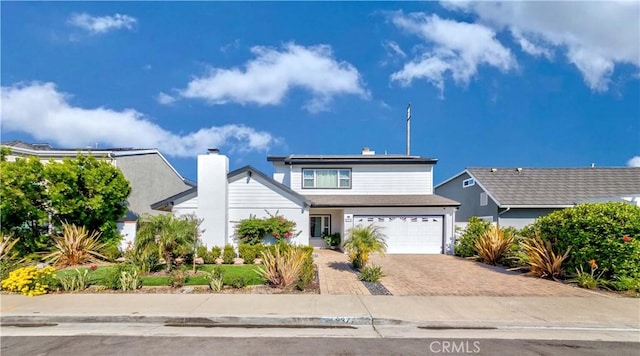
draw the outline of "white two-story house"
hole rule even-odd
[[[437,159],[403,155],[378,155],[366,148],[358,155],[296,155],[267,157],[274,167],[272,178],[250,166],[228,172],[228,158],[214,150],[198,157],[198,186],[154,204],[153,209],[172,211],[177,215],[194,214],[203,220],[203,241],[208,245],[222,245],[234,242],[235,223],[252,215],[260,217],[276,213],[296,222],[299,233],[293,243],[324,247],[323,235],[337,233],[346,239],[349,229],[356,226],[375,224],[386,237],[389,253],[452,253],[454,239],[454,217],[458,202],[433,194],[433,168]]]

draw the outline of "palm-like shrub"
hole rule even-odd
[[[177,218],[170,214],[162,214],[164,215],[144,216],[139,222],[139,227],[134,245],[134,249],[135,253],[142,256],[154,253],[165,259],[166,267],[166,271],[170,272],[175,262],[175,258],[189,251],[194,249],[195,243],[197,239],[199,220],[189,217]]]
[[[564,269],[562,265],[567,258],[571,249],[569,246],[563,255],[554,251],[550,241],[542,239],[540,235],[536,231],[535,236],[523,239],[521,246],[522,251],[526,254],[526,261],[530,268],[530,274],[539,277],[549,277],[556,280],[564,275]]]
[[[99,242],[100,233],[97,231],[88,232],[87,228],[83,226],[79,227],[73,224],[64,223],[62,234],[52,237],[55,251],[45,256],[47,261],[57,267],[62,267],[73,266],[97,261],[107,258],[98,252],[104,248],[104,244]]]
[[[498,263],[502,260],[514,241],[515,236],[513,230],[502,229],[497,226],[493,226],[482,234],[475,243],[474,248],[478,258],[485,263],[494,265]]]
[[[348,230],[348,236],[343,246],[343,247],[349,254],[350,261],[355,268],[363,268],[367,263],[371,254],[376,252],[382,255],[386,252],[387,247],[386,240],[386,236],[381,232],[379,227],[374,225],[363,226],[359,225]]]
[[[0,232],[0,280],[5,279],[10,271],[14,269],[18,264],[18,253],[13,249],[17,242],[18,242],[19,238],[14,238],[10,235],[6,235]]]
[[[303,248],[299,247],[280,246],[280,244],[276,244],[274,247],[262,252],[262,261],[263,265],[256,272],[265,279],[272,285],[279,288],[286,288],[298,281],[302,267],[307,256],[307,254]]]

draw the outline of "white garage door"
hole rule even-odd
[[[382,233],[386,235],[387,249],[387,253],[408,254],[438,254],[442,253],[443,230],[443,216],[354,216],[354,225],[367,225],[374,224],[380,228]]]

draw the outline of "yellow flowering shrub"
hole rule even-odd
[[[47,267],[39,269],[35,266],[29,266],[27,267],[23,267],[10,272],[8,278],[2,280],[1,284],[3,290],[20,293],[27,296],[35,296],[45,294],[47,293],[49,287],[46,283],[46,278],[55,278],[55,269],[52,267]]]

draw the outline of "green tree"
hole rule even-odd
[[[0,227],[2,232],[21,238],[15,248],[22,255],[40,251],[51,246],[51,240],[45,236],[61,229],[63,222],[85,227],[91,231],[99,231],[101,235],[100,242],[111,244],[118,242],[120,238],[117,228],[117,220],[123,217],[127,209],[125,203],[131,191],[129,183],[119,169],[107,162],[98,160],[91,156],[78,155],[76,159],[66,159],[62,162],[50,162],[43,165],[37,157],[19,158],[12,162],[6,161],[7,150],[3,150],[0,165]]]
[[[20,158],[13,162],[0,161],[0,229],[5,234],[21,238],[14,248],[20,255],[24,255],[39,251],[47,246],[48,239],[46,238],[48,218],[47,210],[48,204],[46,188],[44,182],[44,165],[36,158],[32,157],[27,159]]]
[[[125,215],[127,208],[125,203],[131,191],[130,185],[120,170],[108,162],[99,160],[92,156],[79,155],[74,159],[65,159],[61,162],[51,162],[44,167],[44,174],[52,219],[55,226],[60,226],[64,223],[70,223],[80,226],[84,226],[90,231],[99,231],[101,235],[100,241],[107,244],[113,244],[119,242],[121,237],[118,232],[117,221]]]
[[[193,250],[196,243],[200,221],[192,217],[185,217],[177,218],[170,214],[163,214],[161,215],[147,215],[142,217],[138,223],[138,229],[134,245],[134,252],[143,256],[155,253],[164,258],[166,265],[166,271],[170,272],[177,257]]]
[[[349,257],[354,267],[359,269],[360,268],[365,267],[369,259],[370,254],[377,252],[381,254],[385,253],[387,248],[386,237],[380,230],[378,226],[373,225],[363,226],[359,225],[348,230],[348,236],[343,246],[344,249],[349,253]]]

